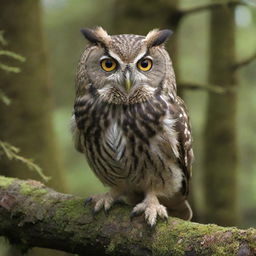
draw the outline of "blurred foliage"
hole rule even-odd
[[[42,170],[38,165],[34,163],[32,159],[28,159],[24,157],[22,157],[19,153],[20,150],[16,147],[12,145],[7,142],[0,140],[0,159],[4,156],[5,156],[10,160],[15,160],[19,161],[24,164],[31,170],[36,172],[44,181],[48,181],[50,178],[44,175]],[[11,58],[18,61],[23,62],[25,61],[25,58],[22,56],[13,52],[6,50],[1,50],[0,48],[0,58],[4,56]],[[0,70],[2,71],[14,73],[18,73],[22,70],[18,67],[17,67],[6,65],[0,62]],[[11,101],[7,95],[0,89],[0,100],[6,105],[10,105]],[[4,31],[0,30],[0,43],[2,46],[6,46],[8,44],[4,37]]]
[[[7,56],[19,61],[24,62],[25,60],[25,58],[15,53],[8,51],[4,50],[0,50],[0,56]],[[4,64],[0,62],[0,69],[1,69],[8,72],[18,73],[20,72],[20,68],[18,67],[9,66]]]
[[[23,62],[25,61],[25,58],[22,56],[13,52],[6,50],[2,50],[0,47],[0,58],[4,56],[9,57],[13,59],[18,61]],[[18,73],[20,72],[20,68],[19,67],[11,66],[5,64],[0,61],[0,69],[5,71],[8,72]],[[0,30],[0,45],[4,46],[8,44],[6,40],[4,38],[4,31],[2,30]]]
[[[9,160],[15,160],[19,161],[24,164],[31,170],[37,172],[41,178],[45,181],[47,181],[51,178],[44,175],[42,170],[37,164],[36,165],[32,159],[28,159],[23,157],[20,155],[19,154],[20,150],[16,147],[6,142],[0,140],[0,160],[2,156],[6,156]]]
[[[89,169],[83,156],[74,150],[69,129],[69,122],[73,108],[75,69],[86,42],[79,33],[79,29],[83,27],[93,27],[100,24],[111,33],[115,24],[119,20],[113,20],[115,9],[114,0],[90,0],[84,1],[80,0],[72,1],[63,0],[59,1],[44,0],[44,23],[48,46],[51,76],[54,86],[55,102],[56,106],[55,113],[55,125],[62,150],[62,157],[68,170],[67,175],[71,192],[85,196],[105,189]],[[255,86],[256,80],[255,74],[256,62],[239,71],[239,97],[238,122],[240,161],[239,172],[240,206],[243,217],[243,227],[256,225],[256,163],[255,159],[256,151],[256,120],[253,114],[256,110],[255,94],[256,90]],[[185,17],[182,21],[179,33],[180,77],[181,81],[191,81],[202,84],[207,82],[208,58],[209,12],[205,11]],[[202,209],[204,205],[202,198],[203,192],[201,184],[202,162],[203,150],[202,135],[205,122],[205,116],[212,113],[206,113],[207,92],[198,90],[185,92],[185,100],[189,108],[192,122],[195,154],[196,158],[193,175],[193,192],[197,199],[198,208]],[[255,33],[256,27],[255,23],[256,19],[255,7],[249,6],[239,14],[239,7],[237,7],[236,18],[237,27],[236,32],[237,56],[238,60],[251,55],[255,50],[256,40]],[[181,7],[186,8],[208,3],[204,0],[182,0]],[[247,24],[243,23],[246,18],[248,20]]]
[[[1,46],[5,46],[8,44],[4,37],[4,31],[2,30],[0,30],[0,59],[2,59],[6,56],[18,61],[23,62],[25,61],[25,58],[22,56],[13,52],[1,49]],[[16,73],[20,72],[20,68],[18,67],[10,66],[5,64],[0,61],[0,70],[8,72],[11,72]],[[0,99],[4,104],[9,105],[11,101],[10,100],[8,96],[0,89]]]
[[[0,100],[6,105],[10,105],[11,101],[9,97],[7,96],[6,95],[0,88]]]

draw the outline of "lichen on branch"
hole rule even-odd
[[[24,181],[0,176],[0,235],[5,236],[16,243],[22,244],[24,248],[30,248],[35,246],[62,250],[67,252],[90,255],[189,255],[256,255],[256,229],[241,230],[234,228],[226,228],[215,225],[205,225],[185,221],[170,217],[168,222],[159,221],[156,227],[150,229],[144,222],[143,217],[130,221],[129,215],[130,207],[116,204],[107,216],[102,212],[94,217],[91,207],[84,207],[83,199],[70,195],[58,193],[39,182],[31,180]]]

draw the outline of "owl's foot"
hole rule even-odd
[[[101,209],[104,209],[105,212],[108,212],[115,202],[119,200],[119,199],[116,194],[110,191],[109,192],[102,194],[94,195],[90,197],[85,200],[85,205],[86,205],[90,203],[94,203],[94,213],[98,213]]]
[[[166,208],[162,205],[159,202],[157,198],[154,194],[148,194],[142,203],[137,204],[133,209],[132,213],[131,214],[131,218],[132,218],[141,214],[144,212],[145,216],[145,219],[148,225],[153,226],[156,224],[157,216],[158,216],[166,220],[168,218],[168,214]]]

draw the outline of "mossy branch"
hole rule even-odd
[[[232,227],[226,228],[215,225],[205,225],[184,221],[174,218],[169,218],[168,222],[159,221],[156,227],[152,229],[145,225],[143,218],[138,218],[130,222],[129,213],[131,209],[127,206],[116,205],[107,216],[102,211],[97,216],[93,216],[91,207],[83,205],[83,199],[70,195],[58,193],[36,181],[30,180],[26,181],[0,176],[0,235],[6,236],[14,243],[22,245],[22,248],[30,248],[35,246],[62,250],[68,252],[86,255],[183,255],[256,255],[256,229],[240,230]]]

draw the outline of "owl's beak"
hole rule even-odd
[[[124,74],[124,85],[127,92],[129,93],[131,88],[132,83],[131,82],[131,74],[129,70],[126,70]]]

